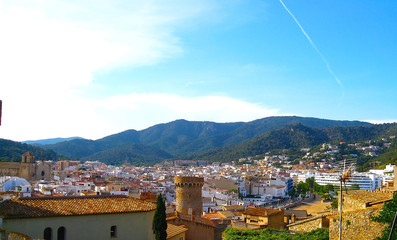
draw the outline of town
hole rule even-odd
[[[397,103],[395,95],[397,88],[397,38],[397,1],[304,1],[282,0],[267,1],[169,0],[154,1],[130,0],[73,1],[56,0],[0,1],[0,240],[293,240],[370,240],[397,239]]]
[[[323,144],[318,149],[300,148],[300,158],[292,160],[287,150],[263,156],[251,156],[227,163],[187,160],[164,161],[153,166],[134,166],[127,164],[120,166],[107,165],[97,161],[82,161],[63,160],[55,162],[39,160],[30,151],[24,154],[20,162],[0,163],[1,177],[1,197],[3,202],[0,206],[2,236],[26,236],[22,239],[42,238],[47,239],[66,239],[66,231],[69,239],[105,239],[109,236],[125,240],[133,230],[138,239],[152,239],[151,221],[157,197],[160,193],[166,203],[167,225],[167,239],[221,239],[226,229],[264,229],[268,228],[286,229],[293,233],[311,231],[321,227],[329,229],[329,239],[338,239],[339,232],[337,195],[340,190],[340,175],[349,171],[349,178],[342,187],[345,189],[343,207],[345,218],[353,220],[357,212],[367,214],[367,219],[350,228],[345,226],[343,234],[345,240],[358,234],[353,230],[362,227],[369,230],[361,232],[366,238],[380,236],[382,228],[376,223],[371,222],[368,212],[378,211],[384,203],[392,200],[395,183],[394,178],[395,166],[390,164],[383,169],[371,169],[366,172],[356,172],[356,160],[363,156],[375,156],[395,142],[395,136],[378,140],[356,143]],[[102,229],[90,224],[85,226],[85,231],[62,218],[75,217],[74,222],[87,221],[83,218],[91,215],[96,216],[95,224],[101,219]],[[128,221],[141,222],[134,227],[127,230],[119,220],[111,219],[126,211],[133,216]],[[102,210],[104,204],[111,205],[123,200],[123,204],[132,204],[136,208],[116,209],[111,208]],[[56,206],[64,212],[55,212],[43,205]],[[73,209],[68,202],[74,200],[79,209]],[[23,218],[27,228],[19,228]],[[86,209],[89,200],[93,209]],[[352,220],[348,220],[350,225],[357,224]],[[23,213],[18,210],[24,204]],[[57,221],[46,217],[57,217]],[[35,220],[38,224],[27,224]],[[60,226],[53,225],[58,221]]]

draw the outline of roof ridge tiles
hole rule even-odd
[[[128,198],[128,196],[122,195],[91,195],[89,196],[50,196],[38,197],[22,197],[18,199],[21,200],[49,200],[74,199],[81,199],[100,198]]]

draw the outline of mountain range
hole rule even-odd
[[[151,151],[157,155],[151,157],[157,160],[169,158],[183,158],[211,150],[240,144],[271,131],[279,129],[285,126],[298,123],[315,128],[341,127],[364,126],[371,126],[371,124],[366,122],[352,121],[339,121],[291,116],[292,117],[269,117],[248,122],[218,123],[205,121],[201,122],[195,121],[178,120],[163,124],[159,124],[140,131],[132,130],[128,130],[93,141],[94,140],[79,139],[47,145],[43,145],[44,148],[52,150],[62,155],[77,159],[90,160],[97,160],[110,163],[131,162],[136,162],[145,163],[143,159],[147,159],[147,155],[138,153]],[[136,156],[128,156],[126,149],[135,149]],[[112,154],[112,158],[109,158],[109,151],[118,154]]]
[[[194,121],[178,120],[163,124],[159,124],[140,131],[128,130],[96,140],[77,138],[70,139],[52,144],[41,144],[46,142],[29,142],[54,153],[63,158],[89,160],[96,160],[107,163],[116,164],[126,163],[141,164],[152,164],[167,159],[204,159],[212,161],[230,161],[240,157],[262,154],[273,149],[282,149],[298,147],[311,147],[325,142],[336,141],[353,141],[370,139],[397,132],[395,124],[374,125],[367,122],[355,121],[342,121],[292,116],[283,117],[269,117],[247,122],[219,123],[204,121]],[[2,146],[0,141],[0,150]]]

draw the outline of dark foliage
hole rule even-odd
[[[376,238],[376,240],[384,240],[388,239],[391,229],[391,225],[397,211],[397,194],[394,194],[393,199],[392,201],[387,203],[383,206],[382,210],[379,215],[371,217],[372,221],[383,223],[386,223],[387,225],[383,231],[383,235],[380,237]],[[393,232],[392,238],[390,239],[396,240],[397,238],[397,231],[396,228]]]
[[[158,240],[166,240],[167,238],[167,231],[166,233],[167,228],[166,213],[166,208],[164,200],[161,194],[160,193],[157,197],[157,206],[153,220],[152,225],[153,232],[155,235],[155,239]]]
[[[120,165],[124,163],[129,163],[137,165],[150,165],[155,164],[165,159],[169,159],[173,156],[168,153],[152,147],[140,144],[130,143],[128,144],[124,144],[115,148],[110,149],[95,153],[89,156],[83,158],[83,160],[90,160],[94,159],[103,162],[107,164]]]
[[[15,142],[10,140],[0,139],[0,161],[4,161],[17,162],[21,161],[21,159],[22,155],[28,151],[32,152],[36,157],[36,160],[58,160],[58,156],[56,152],[38,147],[18,142]]]
[[[329,233],[328,229],[324,228],[319,228],[310,232],[305,233],[301,233],[291,234],[285,230],[269,229],[259,230],[240,230],[228,228],[223,232],[223,238],[221,239],[228,240],[286,240],[329,240]]]

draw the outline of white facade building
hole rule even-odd
[[[346,187],[349,189],[353,184],[357,184],[359,186],[361,190],[375,190],[380,187],[382,182],[380,177],[376,174],[372,173],[361,173],[355,172],[351,174],[351,176],[347,182],[346,180]],[[330,184],[336,186],[340,186],[340,173],[323,173],[315,175],[315,182],[320,185],[325,185]]]

